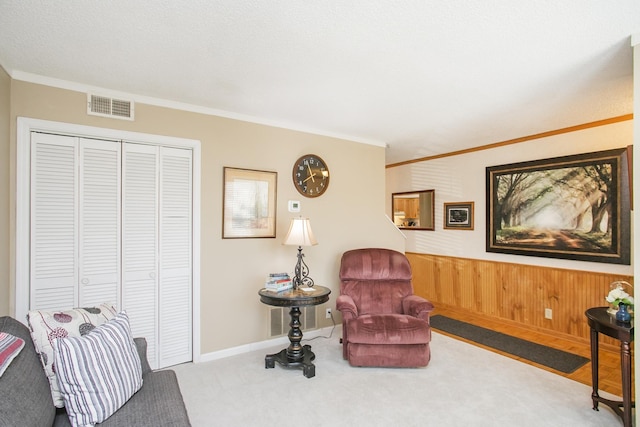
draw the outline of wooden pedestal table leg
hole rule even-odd
[[[302,361],[304,350],[300,343],[303,335],[300,328],[301,324],[299,319],[301,314],[299,307],[292,307],[290,310],[290,315],[291,321],[290,326],[291,328],[288,334],[290,344],[287,350],[287,357],[290,362],[297,362]]]
[[[598,391],[599,385],[598,381],[599,373],[599,354],[598,331],[592,328],[590,330],[590,339],[591,359],[592,381],[592,396],[593,410],[598,411],[599,396]]]
[[[278,353],[265,356],[265,368],[274,368],[276,362],[284,367],[302,368],[304,377],[311,378],[315,376],[315,365],[311,362],[315,359],[315,355],[311,350],[311,346],[307,345],[301,346],[301,342],[303,334],[300,328],[300,319],[301,312],[299,307],[292,307],[290,311],[291,322],[290,324],[291,328],[288,334],[290,345]]]
[[[622,413],[623,425],[626,427],[632,427],[632,414],[631,407],[632,409],[631,395],[631,359],[630,342],[621,341],[621,360],[622,382],[623,406],[623,415]]]

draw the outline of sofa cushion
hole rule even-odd
[[[111,304],[102,304],[96,307],[86,308],[80,308],[64,311],[54,311],[34,310],[29,312],[27,316],[33,342],[49,381],[52,399],[56,407],[63,407],[64,403],[60,393],[54,364],[53,341],[57,338],[85,335],[97,326],[114,317],[117,311]]]
[[[55,414],[55,408],[52,403],[50,390],[46,375],[39,360],[30,336],[29,328],[11,317],[0,317],[0,331],[5,332],[22,339],[25,344],[23,349],[13,360],[0,379],[0,426],[52,426]]]
[[[111,416],[96,426],[103,427],[144,426],[189,427],[190,423],[175,372],[171,370],[151,371],[146,358],[146,339],[138,337],[134,339],[142,365],[143,385],[131,398],[128,402]],[[65,408],[58,408],[53,427],[71,427]]]
[[[405,344],[424,344],[429,343],[431,338],[430,329],[426,321],[411,316],[395,314],[386,314],[382,315],[366,315],[347,321],[347,334],[349,343],[368,344],[388,344],[392,345]]]
[[[175,372],[171,370],[163,370],[149,373],[143,377],[144,385],[126,404],[103,423],[100,427],[145,426],[143,425],[174,427],[186,427],[191,426]]]
[[[73,426],[91,425],[104,421],[124,405],[142,385],[142,372],[141,363],[131,334],[128,316],[122,311],[112,319],[96,328],[85,336],[58,338],[53,342],[59,387],[64,399],[66,411]]]
[[[3,374],[13,360],[20,352],[24,346],[25,342],[20,338],[14,336],[10,334],[4,332],[0,332],[0,377]]]

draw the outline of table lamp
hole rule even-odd
[[[297,289],[301,286],[313,287],[314,283],[313,279],[308,277],[309,271],[308,267],[303,259],[302,246],[312,246],[318,244],[311,229],[309,218],[300,217],[291,219],[290,227],[283,244],[286,245],[293,245],[298,246],[297,262],[295,269],[295,274],[293,280],[293,288]]]

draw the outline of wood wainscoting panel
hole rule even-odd
[[[605,299],[611,283],[618,280],[623,280],[633,284],[633,276],[563,269],[417,253],[407,253],[413,272],[413,281],[415,292],[433,302],[437,310],[438,306],[464,311],[470,314],[488,316],[520,326],[552,334],[558,334],[585,342],[589,341],[589,329],[584,312],[591,307],[607,305]],[[619,347],[619,342],[601,335],[601,345]],[[545,319],[545,308],[552,309],[552,319]]]

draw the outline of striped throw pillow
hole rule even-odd
[[[24,341],[20,338],[4,332],[0,332],[0,377],[2,375],[12,361],[20,352],[25,345]]]
[[[54,342],[54,352],[59,386],[72,426],[84,426],[102,422],[124,405],[142,385],[142,374],[141,363],[131,334],[129,319],[125,312],[120,312],[114,318],[99,326],[86,335],[79,337],[58,338]]]

